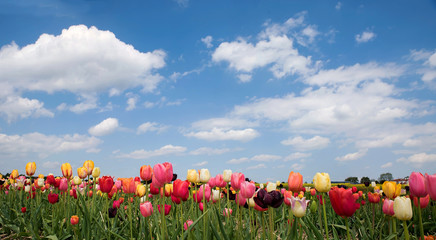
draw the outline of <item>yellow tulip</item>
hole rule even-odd
[[[76,176],[73,178],[73,183],[76,185],[80,185],[82,183],[82,179],[80,177]]]
[[[146,191],[146,189],[144,185],[142,184],[138,184],[136,188],[136,195],[139,197],[143,197],[145,195]]]
[[[170,184],[166,184],[165,187],[165,194],[166,196],[170,196],[172,194],[173,190],[173,185],[172,183]]]
[[[12,179],[16,179],[17,178],[19,174],[17,169],[16,169],[12,170],[12,171],[10,175],[11,180]]]
[[[84,179],[88,176],[87,172],[87,169],[84,167],[80,167],[77,169],[78,175],[78,177],[82,178],[80,179]]]
[[[26,175],[30,176],[34,175],[34,174],[36,170],[36,163],[34,162],[28,162],[26,165]]]
[[[402,197],[396,197],[394,201],[394,207],[393,205],[395,215],[394,215],[397,219],[402,220],[409,220],[412,218],[413,214],[411,202],[410,198]]]
[[[313,181],[315,188],[318,192],[326,192],[330,191],[331,187],[331,181],[328,173],[319,173],[319,172],[314,176]]]
[[[92,160],[88,160],[84,162],[83,167],[85,167],[87,172],[88,177],[90,175],[91,175],[94,168],[94,162]]]
[[[70,164],[68,163],[63,163],[61,166],[61,170],[64,177],[68,179],[70,179],[72,176],[72,168]]]
[[[192,183],[199,183],[200,181],[199,175],[197,171],[194,169],[188,169],[187,176],[187,180]]]
[[[99,177],[100,175],[100,168],[99,167],[95,167],[92,172],[92,175],[95,179]]]
[[[39,174],[38,177],[39,178],[40,178],[44,179],[44,175],[43,174]]]
[[[398,196],[400,195],[401,191],[401,184],[397,184],[396,182],[390,181],[385,181],[382,186],[382,189],[386,196],[390,199],[394,199]]]

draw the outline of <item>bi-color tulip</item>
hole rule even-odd
[[[86,168],[86,171],[88,176],[91,175],[94,168],[94,162],[91,160],[86,160],[83,165],[84,168]]]
[[[26,165],[25,170],[26,168],[26,175],[31,176],[33,176],[36,170],[36,163],[34,162],[28,162]]]
[[[68,179],[70,179],[72,176],[72,168],[70,164],[68,163],[63,163],[61,166],[61,170],[64,177]]]
[[[79,178],[84,179],[88,176],[87,170],[86,167],[79,167],[77,170],[78,176]]]
[[[306,200],[305,197],[302,198],[290,196],[292,197],[289,199],[291,204],[291,210],[294,216],[297,217],[301,218],[301,217],[305,216],[308,203],[310,202],[310,200]]]

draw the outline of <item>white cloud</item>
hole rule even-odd
[[[137,95],[131,94],[126,95],[130,98],[127,99],[127,104],[126,111],[131,111],[135,109],[136,107],[137,101],[138,103],[139,97]]]
[[[160,133],[168,129],[168,126],[163,125],[155,122],[146,122],[137,127],[137,134],[143,134],[149,132],[156,132]]]
[[[182,104],[186,99],[178,99],[173,101],[169,101],[166,97],[161,97],[158,101],[154,102],[147,101],[143,104],[145,108],[161,107],[166,106],[177,106]]]
[[[144,159],[161,156],[172,155],[184,153],[187,150],[186,147],[177,146],[169,145],[165,145],[159,149],[148,151],[143,149],[134,151],[130,153],[126,154],[120,154],[115,157],[119,158],[123,158],[140,159]]]
[[[24,98],[17,96],[9,96],[4,99],[0,99],[0,115],[4,116],[9,123],[18,119],[22,119],[30,117],[36,117],[34,118],[43,117],[54,117],[54,113],[50,111],[43,107],[45,104],[36,99],[32,99]]]
[[[229,164],[238,164],[245,163],[250,161],[250,159],[246,157],[241,157],[243,158],[235,158],[230,160],[225,163]]]
[[[294,148],[300,151],[305,151],[317,149],[321,149],[327,147],[330,142],[331,141],[327,138],[319,136],[315,136],[309,139],[305,139],[300,136],[281,141],[281,144],[286,145],[290,145]]]
[[[233,151],[237,151],[239,149],[221,148],[216,148],[203,147],[199,148],[190,152],[191,155],[219,155]]]
[[[229,140],[240,141],[244,142],[249,141],[259,136],[259,133],[255,130],[251,128],[244,129],[240,130],[226,130],[218,128],[213,128],[212,130],[208,131],[191,132],[186,134],[185,135],[185,136],[190,137],[192,137],[204,140],[213,141],[222,141]]]
[[[417,167],[420,167],[425,164],[436,162],[436,154],[418,153],[406,158],[401,158],[396,161],[398,162],[402,162],[406,163],[411,164]]]
[[[213,47],[212,40],[213,42],[213,37],[209,35],[203,38],[201,38],[201,41],[205,44],[207,48],[209,48]]]
[[[256,155],[251,158],[252,161],[257,161],[268,162],[278,160],[279,160],[283,157],[277,155],[263,154],[259,154],[261,155]]]
[[[232,118],[228,118],[224,117],[225,118],[212,118],[198,121],[193,123],[192,126],[194,129],[203,130],[209,130],[214,128],[225,129],[227,130],[235,128],[251,127],[255,127],[259,125],[258,124],[254,122],[245,120],[245,119]]]
[[[304,165],[299,163],[295,163],[291,165],[291,169],[294,170],[298,171],[303,169],[304,167]]]
[[[208,161],[204,161],[194,164],[192,165],[196,167],[201,167],[207,165],[208,163]]]
[[[97,136],[102,136],[107,135],[115,131],[119,126],[118,119],[114,118],[107,118],[98,124],[90,128],[89,128],[88,132],[92,135]]]
[[[353,161],[358,159],[361,158],[366,155],[368,149],[361,149],[363,150],[359,150],[358,152],[346,154],[346,155],[339,157],[336,158],[337,161]]]
[[[365,31],[360,34],[357,34],[355,37],[356,42],[359,43],[365,43],[372,40],[376,37],[376,34],[373,32],[369,30]]]
[[[305,153],[298,152],[294,153],[293,153],[289,155],[284,158],[284,161],[292,161],[300,159],[303,159],[311,156],[313,154],[309,153]]]
[[[184,8],[188,7],[189,3],[189,0],[172,0],[175,1],[179,6],[180,7]]]
[[[250,74],[240,74],[236,77],[238,77],[241,83],[247,83],[251,81],[252,77],[252,75]]]
[[[339,2],[335,5],[335,8],[336,10],[340,10],[342,6],[342,4],[343,3]]]
[[[70,111],[76,113],[76,114],[80,114],[85,112],[89,110],[98,108],[97,99],[95,96],[88,96],[84,98],[83,98],[81,103],[76,104],[72,106],[68,107]]]
[[[389,168],[393,166],[393,163],[391,162],[389,162],[380,166],[382,168]]]
[[[247,166],[247,170],[260,169],[266,168],[265,164],[259,164],[257,165],[252,166],[248,167]]]
[[[47,161],[43,163],[42,166],[43,168],[50,169],[59,169],[60,165],[60,163],[56,162]]]
[[[32,157],[35,155],[39,156],[40,158],[44,158],[50,155],[63,152],[83,150],[91,151],[96,149],[102,142],[99,138],[78,134],[58,136],[52,135],[45,135],[41,133],[35,132],[21,135],[12,135],[0,134],[0,151],[2,154],[1,158],[9,159]]]

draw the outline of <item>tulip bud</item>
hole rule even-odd
[[[100,175],[100,168],[99,167],[95,167],[92,171],[92,175],[94,179],[98,178]]]
[[[412,218],[413,214],[410,198],[402,197],[396,197],[394,201],[393,208],[394,209],[395,217],[400,220],[409,220]]]
[[[80,177],[76,176],[73,178],[73,183],[76,185],[80,185],[82,183],[82,179]]]
[[[187,174],[187,180],[192,183],[199,183],[200,181],[200,180],[198,172],[194,169],[188,169]]]
[[[207,183],[210,179],[211,178],[210,173],[208,169],[201,169],[200,172],[200,182],[205,183]]]
[[[26,164],[26,174],[29,176],[35,175],[34,174],[36,170],[36,166],[35,162],[30,162]]]
[[[313,213],[315,213],[317,210],[318,205],[317,204],[315,201],[312,201],[310,208],[310,211]]]
[[[233,170],[227,169],[223,171],[223,181],[228,183],[229,182],[231,181],[232,171]]]
[[[26,185],[25,188],[25,192],[28,192],[26,193],[30,192],[30,188],[31,190],[30,185]]]
[[[267,188],[267,192],[275,191],[277,187],[276,183],[269,182],[267,185],[266,190]]]
[[[373,181],[372,180],[371,185],[374,189],[376,187],[376,183],[377,182]]]
[[[319,192],[326,192],[330,191],[331,185],[331,183],[330,178],[328,173],[321,173],[317,172],[313,179],[314,186],[315,184],[315,189]]]
[[[250,198],[247,200],[247,202],[248,206],[251,207],[255,207],[255,204],[254,197]]]
[[[138,184],[136,188],[136,195],[139,197],[143,197],[145,195],[146,189],[144,185],[142,184]]]
[[[213,202],[215,202],[219,200],[221,196],[220,196],[221,194],[219,190],[217,190],[213,189],[212,192],[212,198]]]
[[[189,229],[188,228],[193,224],[193,221],[189,219],[190,220],[187,220],[184,224],[184,229],[185,231]]]
[[[44,185],[44,178],[39,178],[38,177],[37,184],[39,187],[43,187]]]

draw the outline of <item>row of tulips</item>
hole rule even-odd
[[[61,167],[62,177],[35,175],[36,165],[33,161],[26,165],[26,176],[19,176],[17,169],[11,172],[9,179],[2,179],[0,195],[0,239],[13,239],[29,237],[36,239],[220,239],[416,239],[433,239],[436,231],[436,174],[431,175],[412,172],[409,178],[409,191],[401,195],[403,187],[399,184],[387,181],[381,186],[369,186],[360,192],[356,187],[332,186],[328,173],[317,173],[313,179],[313,188],[304,188],[303,177],[300,173],[290,172],[286,189],[278,183],[257,184],[245,178],[244,174],[227,170],[213,178],[208,169],[188,170],[186,180],[178,179],[170,163],[157,164],[153,167],[145,165],[140,168],[139,177],[114,179],[110,176],[100,176],[100,169],[89,159],[77,171],[77,176],[73,177],[71,165],[65,162]]]

